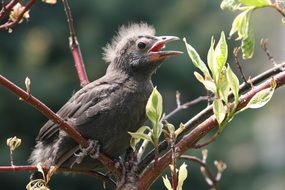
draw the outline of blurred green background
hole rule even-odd
[[[102,47],[109,42],[119,26],[131,22],[145,21],[155,26],[158,35],[174,35],[186,38],[196,49],[205,61],[212,34],[217,40],[222,29],[228,34],[235,14],[228,11],[222,11],[219,6],[221,1],[215,0],[147,0],[143,1],[123,0],[83,0],[69,2],[72,10],[75,26],[90,80],[94,80],[103,75],[107,66],[102,60]],[[80,86],[78,81],[68,43],[68,30],[64,11],[60,0],[56,5],[48,5],[38,1],[30,13],[31,19],[14,28],[12,34],[5,31],[0,31],[0,73],[23,88],[26,75],[31,79],[31,90],[33,95],[43,101],[54,111],[58,110]],[[274,96],[272,101],[262,109],[248,111],[236,117],[216,142],[208,146],[209,153],[208,162],[214,171],[213,160],[222,160],[227,163],[228,169],[224,172],[221,183],[221,189],[242,190],[246,189],[255,190],[285,190],[285,154],[284,99],[284,89],[279,89]],[[25,164],[34,144],[34,140],[40,128],[47,120],[43,115],[17,98],[5,89],[0,87],[0,165],[9,165],[9,152],[6,146],[6,138],[16,135],[22,139],[22,146],[14,153],[15,164]],[[175,108],[175,93],[178,89],[182,95],[182,103],[191,100],[206,93],[202,86],[194,79],[193,73],[194,69],[186,53],[181,56],[167,60],[152,79],[164,98],[164,112],[168,113]],[[280,62],[284,60],[284,26],[281,21],[281,17],[271,9],[257,10],[254,16],[254,22],[257,44],[254,58],[248,61],[241,61],[242,65],[247,76],[253,76],[271,67],[270,63],[258,44],[261,38],[269,38],[269,48],[276,61]],[[54,177],[50,184],[51,189],[99,189],[103,185],[97,180],[91,177],[58,174]],[[24,189],[29,177],[29,173],[0,173],[0,179],[1,189]],[[198,166],[192,163],[187,163],[189,174],[184,189],[209,189],[202,176]],[[185,122],[206,106],[206,102],[181,112],[170,120],[177,126],[181,122]],[[184,43],[182,41],[169,44],[169,48],[185,51]],[[161,177],[150,189],[164,189]],[[236,47],[238,43],[231,39],[230,48]],[[228,61],[236,71],[231,54]],[[188,154],[200,156],[200,151],[192,151]]]

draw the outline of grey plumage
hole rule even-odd
[[[151,80],[151,75],[159,66],[163,60],[177,54],[182,53],[175,51],[160,51],[168,41],[177,40],[177,37],[158,37],[154,36],[154,29],[146,24],[142,23],[121,27],[118,33],[111,43],[106,46],[104,55],[104,59],[110,63],[105,75],[99,79],[85,86],[73,95],[70,100],[56,113],[77,130],[87,139],[98,140],[101,146],[100,150],[112,158],[116,158],[123,153],[129,145],[130,136],[127,132],[135,132],[145,121],[145,105],[153,87]],[[63,161],[62,167],[69,167],[76,157],[71,150],[79,145],[63,131],[59,129],[58,125],[49,120],[41,129],[36,140],[37,143],[29,159],[32,164],[42,163],[47,167],[58,164],[59,160],[68,155]],[[73,165],[75,167],[92,170],[99,165],[93,159],[86,157],[82,163]]]

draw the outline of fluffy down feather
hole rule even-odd
[[[111,43],[109,43],[103,48],[104,52],[103,54],[103,58],[106,62],[111,63],[118,55],[119,57],[119,52],[128,41],[130,39],[136,36],[137,36],[138,33],[142,35],[150,35],[154,36],[155,35],[155,31],[154,27],[145,23],[138,23],[134,24],[129,24],[126,26],[121,26],[118,31],[116,36],[112,39]]]

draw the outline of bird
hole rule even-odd
[[[100,146],[100,151],[114,160],[124,153],[129,146],[131,136],[127,132],[135,132],[146,120],[145,106],[153,89],[153,84],[150,78],[160,66],[163,61],[171,57],[181,54],[183,52],[170,50],[162,50],[168,42],[180,39],[175,36],[155,36],[155,31],[154,27],[146,23],[141,22],[121,26],[111,42],[107,44],[103,51],[103,59],[109,64],[105,74],[100,78],[86,85],[76,92],[72,96],[56,114],[74,128],[85,138],[89,140],[96,140]],[[36,139],[36,144],[29,158],[30,163],[36,165],[40,163],[46,167],[57,166],[64,168],[74,168],[84,170],[96,170],[99,162],[87,156],[79,162],[75,163],[78,149],[78,144],[54,122],[49,120],[41,128]]]

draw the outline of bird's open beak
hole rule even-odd
[[[150,62],[160,62],[164,60],[173,56],[179,55],[183,53],[184,52],[178,51],[168,51],[170,50],[165,51],[161,51],[166,45],[169,42],[179,40],[179,38],[175,36],[160,36],[156,43],[148,50],[148,56],[150,60]]]

